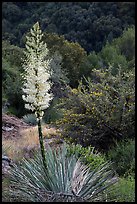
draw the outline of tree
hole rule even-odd
[[[22,84],[22,78],[20,74],[24,71],[23,70],[21,66],[21,62],[22,62],[21,58],[25,58],[24,57],[23,49],[20,48],[16,46],[12,45],[7,41],[2,41],[2,90],[2,96],[3,106],[6,102],[10,105],[9,106],[7,110],[8,112],[13,114],[17,116],[17,117],[21,117],[22,115],[26,114],[26,111],[24,107],[24,102],[22,98],[22,92],[21,88]]]
[[[60,35],[64,35],[65,39],[74,42],[78,42],[88,53],[92,51],[96,51],[97,52],[101,50],[107,40],[111,40],[121,35],[123,30],[128,27],[135,24],[135,2],[106,2],[104,5],[104,2],[62,2],[24,2],[3,2],[2,9],[2,18],[7,21],[3,21],[3,33],[4,39],[8,39],[10,34],[11,39],[14,44],[22,46],[21,38],[31,25],[33,25],[37,18],[39,19],[43,31],[53,33],[53,32]],[[12,28],[9,30],[7,20]],[[20,33],[20,25],[22,30]]]
[[[23,75],[24,81],[23,87],[22,89],[24,93],[22,97],[25,102],[26,102],[25,107],[25,108],[35,112],[36,118],[37,116],[38,125],[39,139],[42,157],[44,166],[46,167],[46,162],[45,151],[43,141],[42,129],[41,124],[42,117],[44,113],[43,110],[49,107],[49,103],[52,99],[53,98],[53,94],[49,92],[51,88],[51,84],[49,80],[51,75],[50,64],[50,60],[45,58],[47,57],[48,51],[46,43],[43,43],[42,38],[43,35],[38,22],[37,22],[30,31],[32,36],[28,37],[27,35],[26,47],[25,56],[26,56],[26,60],[24,60],[23,69],[24,67],[25,74]]]
[[[126,57],[127,61],[132,61],[135,57],[135,27],[131,27],[129,28],[124,30],[124,31],[121,37],[118,38],[113,40],[113,44],[116,48],[116,45],[119,49],[122,55],[124,55]]]
[[[123,32],[122,36],[114,39],[110,42],[107,41],[106,45],[102,47],[102,49],[99,53],[91,52],[85,59],[84,63],[81,64],[81,70],[83,70],[84,76],[87,77],[91,76],[92,72],[92,71],[95,67],[97,69],[104,68],[108,68],[110,64],[113,66],[113,74],[115,74],[118,72],[119,66],[120,65],[123,72],[128,71],[129,71],[134,68],[135,62],[135,28],[133,27],[131,27],[129,28]]]
[[[43,40],[43,41],[47,43],[47,46],[49,50],[51,55],[52,55],[56,52],[57,52],[61,55],[62,59],[62,70],[67,73],[67,76],[70,82],[71,83],[69,83],[71,87],[77,87],[78,83],[78,81],[83,74],[82,70],[80,70],[80,66],[83,62],[86,56],[86,53],[84,49],[77,43],[70,42],[66,40],[65,40],[64,36],[59,36],[55,34],[50,34],[44,33]]]

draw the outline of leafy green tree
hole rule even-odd
[[[41,21],[42,29],[47,32],[53,33],[53,32],[59,35],[64,35],[65,39],[66,39],[72,42],[77,42],[89,53],[93,51],[99,52],[105,44],[107,40],[112,41],[113,38],[119,37],[124,29],[132,25],[135,25],[135,2],[106,2],[104,5],[104,2],[46,2],[7,2],[3,2],[2,6],[3,34],[3,39],[8,39],[9,37],[13,44],[23,46],[21,39],[26,32],[28,32],[29,27],[33,25],[36,20]],[[8,29],[8,24],[11,26]]]
[[[20,18],[22,13],[21,14],[21,9],[15,4],[12,2],[3,2],[2,7],[2,11],[3,17],[10,21],[10,22],[14,22],[13,23],[17,20],[17,18],[19,19]]]
[[[17,46],[13,45],[8,41],[3,40],[2,43],[2,57],[11,63],[12,65],[17,67],[19,71],[23,71],[22,68],[21,64],[22,62],[23,57],[24,59],[24,55],[23,51],[24,49]]]
[[[118,66],[120,65],[122,69],[124,69],[123,71],[128,69],[128,63],[125,56],[121,54],[118,48],[111,45],[112,44],[107,43],[103,48],[100,53],[99,53],[101,57],[99,58],[102,58],[103,66],[104,67],[108,67],[110,63],[113,66],[114,74],[116,74],[118,70]]]
[[[83,74],[84,73],[80,73],[80,66],[84,60],[86,53],[82,47],[77,43],[70,42],[66,40],[65,39],[63,36],[59,36],[55,34],[50,34],[44,33],[43,39],[47,44],[47,46],[52,56],[55,52],[57,52],[61,55],[62,59],[62,69],[64,73],[65,71],[72,87],[76,87],[78,83],[78,81]]]
[[[22,91],[20,87],[22,86],[22,79],[20,75],[23,71],[22,67],[21,66],[21,58],[22,60],[24,56],[23,49],[20,48],[16,46],[10,44],[10,42],[6,41],[2,41],[2,87],[3,89],[2,94],[3,106],[6,102],[9,104],[9,108],[6,110],[9,112],[16,115],[16,116],[20,117],[26,113],[26,111],[24,108],[24,102],[21,96],[22,95]]]
[[[81,62],[80,68],[80,72],[83,73],[83,74],[82,79],[84,75],[85,78],[86,77],[87,77],[91,76],[92,72],[92,71],[94,68],[99,69],[101,67],[103,67],[103,61],[99,54],[98,54],[94,51],[92,52],[86,56],[84,60],[82,64]]]
[[[92,52],[86,57],[84,61],[81,65],[81,70],[82,68],[85,77],[91,76],[92,72],[92,71],[95,67],[97,69],[104,68],[108,68],[110,64],[113,66],[113,74],[116,74],[118,71],[119,64],[120,65],[123,72],[130,70],[134,67],[135,63],[135,29],[136,28],[132,27],[130,28],[129,28],[123,32],[122,36],[114,39],[110,42],[107,42],[105,46],[103,46],[102,50],[98,53]],[[85,73],[84,71],[85,69]]]
[[[127,61],[130,63],[130,62],[134,62],[131,64],[134,65],[133,63],[135,63],[135,27],[131,27],[125,30],[124,31],[122,36],[116,39],[115,38],[112,44],[120,50],[121,54],[125,56]]]
[[[67,73],[62,68],[62,57],[59,52],[56,51],[52,56],[52,60],[50,64],[51,68],[52,71],[53,69],[53,72],[51,77],[52,83],[53,81],[52,91],[54,95],[54,98],[60,98],[66,95],[66,93],[65,88],[66,90],[69,83],[69,80],[67,76]]]
[[[13,64],[8,60],[6,58],[2,58],[2,105],[5,106],[5,102],[9,104],[9,107],[7,111],[18,116],[19,117],[23,114],[25,114],[24,106],[24,102],[22,99],[21,94],[22,96],[22,91],[20,87],[21,87],[22,83],[22,79],[20,75],[21,73],[18,68],[18,67]],[[12,58],[11,62],[13,60]]]

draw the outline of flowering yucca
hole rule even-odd
[[[42,156],[44,165],[46,166],[45,150],[44,147],[42,131],[41,123],[42,117],[44,113],[43,110],[49,107],[49,103],[52,99],[53,98],[53,94],[49,92],[51,88],[51,82],[49,81],[51,74],[50,64],[50,60],[48,59],[47,58],[48,54],[48,50],[46,44],[42,41],[42,37],[43,35],[38,22],[37,22],[30,31],[30,36],[26,37],[27,41],[26,42],[26,49],[25,53],[26,59],[24,62],[23,67],[25,72],[23,76],[24,77],[24,81],[23,88],[24,95],[22,96],[24,101],[26,102],[25,107],[26,108],[34,112],[37,118],[38,125],[39,139],[41,151]]]
[[[48,50],[46,44],[42,41],[42,37],[43,35],[40,29],[38,21],[33,27],[33,29],[31,29],[31,37],[25,37],[27,38],[26,45],[26,52],[25,50],[26,59],[23,65],[24,70],[25,72],[24,76],[25,82],[23,86],[23,92],[26,94],[22,96],[24,101],[26,101],[25,108],[26,108],[35,112],[37,119],[40,115],[41,118],[43,115],[43,110],[49,107],[49,103],[52,99],[53,97],[52,93],[48,93],[51,88],[51,83],[49,80],[51,75],[50,64],[50,60],[46,58],[48,54]]]

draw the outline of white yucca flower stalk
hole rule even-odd
[[[34,111],[37,117],[42,117],[43,115],[43,110],[49,107],[49,103],[52,99],[53,97],[52,93],[48,93],[51,88],[51,84],[49,80],[51,75],[50,64],[50,60],[45,59],[48,53],[48,49],[47,48],[46,43],[43,43],[42,38],[43,35],[40,29],[38,21],[33,27],[33,29],[31,29],[31,37],[25,37],[27,38],[26,45],[26,52],[25,50],[26,59],[24,62],[23,66],[25,73],[24,77],[25,81],[24,85],[23,86],[23,92],[26,94],[22,96],[24,101],[26,102],[25,107],[30,110]]]
[[[25,108],[30,110],[35,113],[38,122],[39,138],[42,156],[43,157],[43,161],[45,161],[45,153],[44,149],[42,132],[41,123],[42,117],[44,113],[43,110],[49,107],[49,103],[52,99],[53,98],[53,94],[49,92],[51,88],[52,84],[49,80],[51,76],[50,63],[51,60],[47,59],[48,51],[46,43],[42,42],[42,37],[43,35],[38,22],[37,22],[30,31],[31,35],[26,37],[27,41],[26,42],[26,49],[25,54],[26,58],[23,64],[24,74],[23,73],[24,82],[22,90],[23,90],[24,94],[22,97],[25,102],[26,102],[25,107]]]

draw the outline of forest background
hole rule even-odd
[[[121,178],[121,199],[126,200],[125,193],[130,201],[134,199],[133,191],[128,194],[123,189],[125,182],[129,189],[134,186],[135,157],[134,159],[135,119],[135,93],[134,89],[135,85],[135,8],[135,2],[36,2],[3,2],[2,5],[2,108],[4,113],[12,114],[23,119],[30,124],[35,125],[36,122],[33,114],[24,108],[24,102],[22,98],[22,79],[21,74],[23,73],[22,62],[24,58],[24,53],[26,38],[29,33],[30,28],[38,21],[44,34],[43,41],[46,42],[49,50],[49,57],[53,58],[51,66],[53,70],[52,80],[53,84],[52,90],[54,95],[54,98],[49,108],[45,112],[43,119],[45,123],[52,124],[58,128],[63,128],[62,137],[71,142],[82,145],[82,148],[86,148],[90,145],[95,147],[99,151],[117,164],[117,171]],[[85,150],[82,149],[84,155]]]

